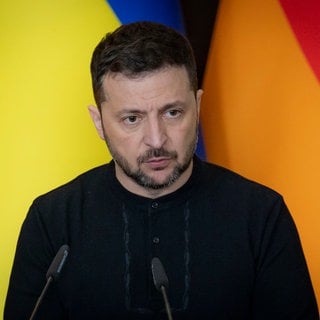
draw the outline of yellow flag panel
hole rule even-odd
[[[106,2],[102,0],[67,1],[61,0],[35,0],[31,2],[19,0],[1,0],[0,5],[0,50],[1,54],[0,101],[1,114],[0,121],[1,156],[0,164],[1,176],[1,192],[0,210],[1,214],[0,235],[0,246],[1,250],[0,261],[0,312],[2,313],[14,251],[21,224],[34,197],[69,180],[86,169],[106,162],[110,157],[102,141],[99,141],[87,111],[87,106],[94,102],[91,87],[89,67],[91,54],[95,46],[105,33],[117,27],[119,22]]]

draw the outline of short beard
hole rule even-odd
[[[113,148],[111,143],[106,134],[104,134],[107,145],[113,159],[116,162],[126,175],[139,185],[147,189],[157,190],[164,189],[170,186],[179,179],[182,174],[187,170],[191,163],[196,147],[198,134],[196,132],[194,137],[189,145],[185,156],[182,163],[177,163],[173,170],[173,172],[161,183],[156,182],[153,178],[144,173],[140,168],[141,164],[151,158],[158,157],[169,157],[175,161],[178,157],[177,152],[173,151],[173,152],[168,151],[163,148],[155,149],[149,149],[142,155],[137,158],[138,170],[132,170],[127,160]]]

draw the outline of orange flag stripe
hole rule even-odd
[[[319,165],[320,161],[320,89],[319,84],[278,0],[263,1],[247,0],[240,1],[232,0],[222,0],[219,8],[204,80],[204,95],[202,103],[201,118],[207,156],[209,160],[230,168],[252,179],[268,185],[283,194],[296,222],[301,238],[318,300],[320,302],[320,275],[319,271],[320,257],[318,253],[320,245],[319,229],[320,219],[319,187],[320,175]],[[309,23],[305,15],[301,23]]]

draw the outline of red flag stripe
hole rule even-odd
[[[320,81],[320,12],[320,0],[314,0],[303,1],[299,0],[279,0],[300,45],[306,57],[318,80]]]

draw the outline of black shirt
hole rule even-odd
[[[154,199],[145,198],[131,193],[122,187],[115,177],[114,163],[95,168],[63,186],[35,200],[23,225],[19,239],[5,309],[5,320],[28,319],[44,284],[47,269],[60,246],[67,243],[70,247],[70,255],[59,280],[53,284],[39,310],[38,319],[97,319],[166,319],[162,297],[154,286],[150,267],[153,256],[159,257],[165,267],[169,281],[168,295],[175,319],[274,319],[319,319],[316,303],[307,268],[295,226],[281,196],[275,192],[223,168],[203,162],[195,157],[193,172],[186,184],[173,193]]]

